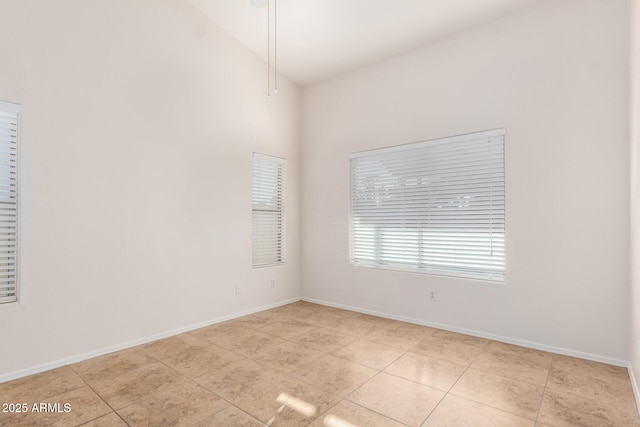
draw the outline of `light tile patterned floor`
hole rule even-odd
[[[0,385],[0,401],[8,403],[70,403],[71,412],[0,413],[0,425],[15,426],[225,426],[347,426],[374,427],[397,426],[509,426],[640,426],[626,369],[439,330],[303,302],[266,311]],[[290,396],[285,406],[283,393]]]

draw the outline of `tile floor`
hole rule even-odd
[[[71,412],[0,413],[0,425],[15,426],[127,426],[311,426],[315,427],[460,426],[640,426],[626,369],[430,328],[303,302],[302,301],[14,381],[0,384],[0,402],[70,404]]]

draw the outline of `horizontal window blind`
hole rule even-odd
[[[393,269],[434,274],[497,281],[505,281],[505,184],[504,129],[500,129],[352,154],[350,158],[351,176],[351,263],[355,266]]]
[[[17,241],[18,199],[18,140],[20,113],[20,106],[15,104],[0,101],[0,304],[17,301]]]
[[[286,164],[286,160],[280,158],[253,153],[252,205],[252,229],[253,233],[252,260],[253,267],[264,267],[281,264],[285,262],[284,233],[284,213],[283,184],[284,168]]]

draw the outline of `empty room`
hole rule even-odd
[[[453,426],[640,426],[640,45],[640,0],[0,0],[0,426],[307,426],[320,427]]]

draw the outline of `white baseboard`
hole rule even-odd
[[[510,344],[574,357],[624,367],[629,367],[628,361],[572,350],[514,338],[491,334],[479,331],[466,329],[443,324],[380,312],[326,301],[303,297],[303,301],[329,306],[391,319],[445,330],[488,339]]]
[[[12,372],[0,375],[0,383],[24,377],[60,367],[129,348],[194,330],[200,328],[273,308],[299,301],[301,298],[297,297],[275,303],[228,315],[219,317],[195,324],[190,325],[155,334],[123,343],[76,355],[71,356]]]

